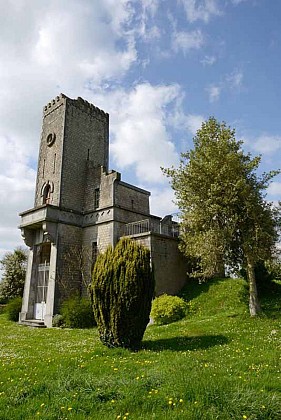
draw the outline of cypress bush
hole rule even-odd
[[[151,303],[154,291],[154,278],[150,263],[150,254],[149,250],[131,240],[124,238],[119,241],[115,248],[109,247],[104,254],[100,254],[97,259],[93,272],[91,291],[92,295],[94,315],[96,320],[100,337],[102,343],[109,347],[123,347],[133,349],[138,349],[149,321],[149,316],[151,308]]]

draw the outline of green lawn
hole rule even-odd
[[[107,349],[99,341],[96,329],[86,330],[52,329],[32,329],[7,321],[4,314],[0,315],[0,419],[14,420],[19,419],[177,419],[276,419],[281,420],[281,370],[280,285],[276,285],[276,291],[262,300],[266,315],[254,320],[248,316],[244,281],[234,279],[199,285],[192,285],[183,295],[190,300],[190,315],[182,321],[166,326],[151,326],[147,328],[143,343],[143,349],[136,353],[121,349]]]

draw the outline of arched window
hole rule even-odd
[[[50,200],[51,186],[49,183],[45,185],[43,192],[43,204],[49,204]]]

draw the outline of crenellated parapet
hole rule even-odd
[[[103,120],[106,122],[110,121],[109,120],[109,114],[100,109],[91,103],[80,97],[79,96],[76,100],[72,99],[71,102],[75,107],[86,113],[91,115],[96,118]]]
[[[63,105],[65,103],[65,99],[69,99],[67,96],[61,93],[61,94],[57,96],[46,105],[43,109],[43,117],[44,117],[53,112],[59,107]]]
[[[108,123],[109,119],[109,114],[105,112],[99,108],[80,97],[76,99],[71,99],[62,93],[52,100],[44,107],[43,112],[43,117],[44,117],[55,111],[59,107],[63,105],[66,101],[80,110],[94,117],[104,121]]]

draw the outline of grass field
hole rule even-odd
[[[143,343],[143,349],[136,353],[121,349],[107,349],[99,341],[96,329],[84,330],[54,329],[32,329],[7,321],[4,314],[0,315],[0,419],[14,420],[21,419],[184,419],[276,419],[281,420],[281,344],[280,285],[276,285],[275,292],[263,298],[265,315],[257,319],[250,319],[247,309],[246,286],[243,280],[232,279],[222,281],[218,280],[202,285],[192,285],[183,295],[190,300],[190,315],[183,320],[167,326],[148,326]]]

